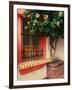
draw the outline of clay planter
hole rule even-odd
[[[54,60],[54,61],[48,64],[47,65],[47,78],[51,79],[62,78],[64,77],[64,62],[60,60]]]

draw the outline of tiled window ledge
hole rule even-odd
[[[20,63],[18,66],[20,70],[23,69],[35,66],[44,64],[52,61],[49,59],[41,60],[43,59],[39,60],[31,61]]]

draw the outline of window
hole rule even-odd
[[[33,60],[37,60],[42,58],[43,56],[43,50],[39,50],[39,36],[35,35],[34,35],[31,33],[29,31],[26,26],[28,21],[25,17],[23,20],[23,24],[22,35],[21,33],[22,37],[22,60],[23,62]]]

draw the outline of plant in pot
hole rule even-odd
[[[54,11],[40,10],[30,10],[29,13],[26,14],[25,12],[26,17],[27,16],[30,16],[30,19],[28,23],[27,27],[30,31],[31,32],[34,34],[38,34],[43,35],[49,38],[49,43],[50,49],[49,47],[50,51],[50,56],[52,61],[55,57],[55,54],[57,43],[59,39],[60,38],[64,38],[64,12],[62,11]]]

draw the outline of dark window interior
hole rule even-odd
[[[23,41],[22,45],[23,43],[22,48],[22,60],[23,62],[28,61],[41,59],[43,56],[43,50],[39,50],[39,36],[35,35],[34,35],[31,33],[29,31],[26,26],[27,26],[27,21],[28,21],[25,17],[23,20],[22,36],[22,43]]]

